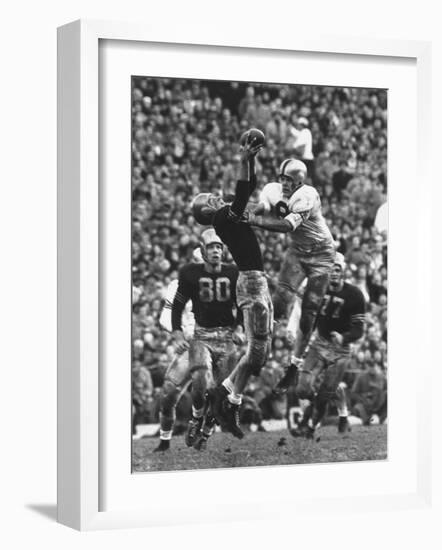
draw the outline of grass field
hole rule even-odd
[[[240,441],[225,433],[215,433],[209,441],[206,451],[202,452],[186,447],[183,436],[173,438],[170,450],[163,453],[153,453],[153,449],[158,445],[158,438],[143,438],[133,442],[133,471],[137,472],[224,468],[273,465],[353,461],[372,460],[382,460],[387,458],[387,425],[375,425],[367,427],[357,426],[345,434],[338,434],[336,426],[321,427],[318,431],[319,442],[292,437],[286,430],[261,433],[255,432],[247,433],[246,437]]]

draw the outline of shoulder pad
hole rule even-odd
[[[199,271],[199,268],[203,265],[202,263],[198,263],[192,262],[193,263],[188,263],[181,267],[180,272],[179,270],[180,277],[187,277],[188,275],[193,273]]]
[[[260,200],[266,200],[271,202],[280,200],[281,189],[281,185],[277,182],[270,182],[265,185],[262,190],[260,194]]]
[[[312,209],[316,202],[319,201],[319,195],[315,188],[311,186],[307,185],[303,185],[290,197],[289,202],[289,207],[291,212],[295,213],[304,212]]]
[[[365,305],[365,298],[363,293],[360,288],[359,289],[356,285],[349,283],[343,283],[347,285],[348,292],[349,296],[351,296],[353,301],[357,303],[358,302]]]

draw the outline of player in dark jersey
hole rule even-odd
[[[263,271],[263,262],[259,243],[252,227],[241,222],[248,201],[256,186],[255,157],[261,147],[249,136],[242,147],[241,156],[240,171],[233,202],[229,205],[216,195],[207,193],[200,194],[194,199],[192,209],[196,221],[203,225],[213,225],[217,234],[228,248],[239,270],[237,289],[237,303],[242,312],[247,345],[247,350],[240,360],[233,374],[226,378],[220,387],[216,389],[212,397],[212,409],[215,416],[235,437],[242,438],[243,434],[239,421],[239,411],[242,400],[242,394],[251,374],[257,375],[266,360],[270,346],[273,321],[273,309],[266,278]]]
[[[307,399],[311,401],[311,407],[307,408],[299,429],[290,427],[293,435],[303,435],[312,436],[316,427],[324,416],[328,402],[332,399],[338,399],[339,431],[346,431],[348,413],[345,392],[345,385],[342,380],[349,361],[350,349],[350,344],[362,337],[364,329],[365,310],[366,306],[364,297],[359,288],[344,281],[345,262],[342,254],[337,253],[330,277],[330,282],[320,307],[316,322],[316,332],[312,343],[308,351],[303,365],[298,374],[298,379],[296,387],[296,394],[299,399]]]
[[[177,290],[172,306],[172,328],[176,353],[180,354],[189,349],[189,368],[192,384],[192,417],[189,422],[186,437],[186,445],[191,446],[197,443],[200,450],[213,431],[214,420],[210,415],[206,416],[206,391],[214,383],[220,383],[236,365],[236,348],[234,342],[234,330],[236,323],[236,289],[238,270],[234,264],[222,264],[223,244],[213,229],[208,229],[201,234],[201,247],[204,263],[192,263],[185,266],[180,270]],[[195,323],[194,335],[190,343],[185,339],[181,324],[182,314],[186,304],[191,299]]]

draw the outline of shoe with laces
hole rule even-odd
[[[170,449],[170,440],[166,440],[160,439],[159,445],[155,448],[153,452],[164,452]]]
[[[229,432],[237,438],[242,439],[244,435],[240,425],[240,405],[236,405],[226,399],[223,403],[223,418],[225,422],[225,426]]]
[[[208,397],[210,405],[211,412],[217,424],[221,425],[225,422],[223,404],[227,397],[228,393],[227,389],[222,385],[215,388],[209,392]]]
[[[344,416],[339,416],[338,425],[338,433],[345,433],[349,431],[350,431],[350,426],[348,421],[348,417]]]
[[[192,447],[197,438],[200,434],[203,421],[203,417],[199,418],[192,418],[188,423],[188,427],[185,436],[185,442],[188,447]]]
[[[196,440],[193,445],[194,448],[199,451],[204,451],[206,448],[209,437],[208,435],[203,433]]]
[[[296,385],[298,377],[298,373],[302,360],[298,359],[291,362],[285,370],[285,374],[283,376],[279,381],[273,390],[273,394],[278,396],[286,393],[289,387]]]

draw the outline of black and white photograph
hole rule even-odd
[[[132,192],[132,473],[167,471],[387,460],[387,421],[387,308],[388,296],[387,257],[387,89],[169,78],[140,75],[131,79]]]

